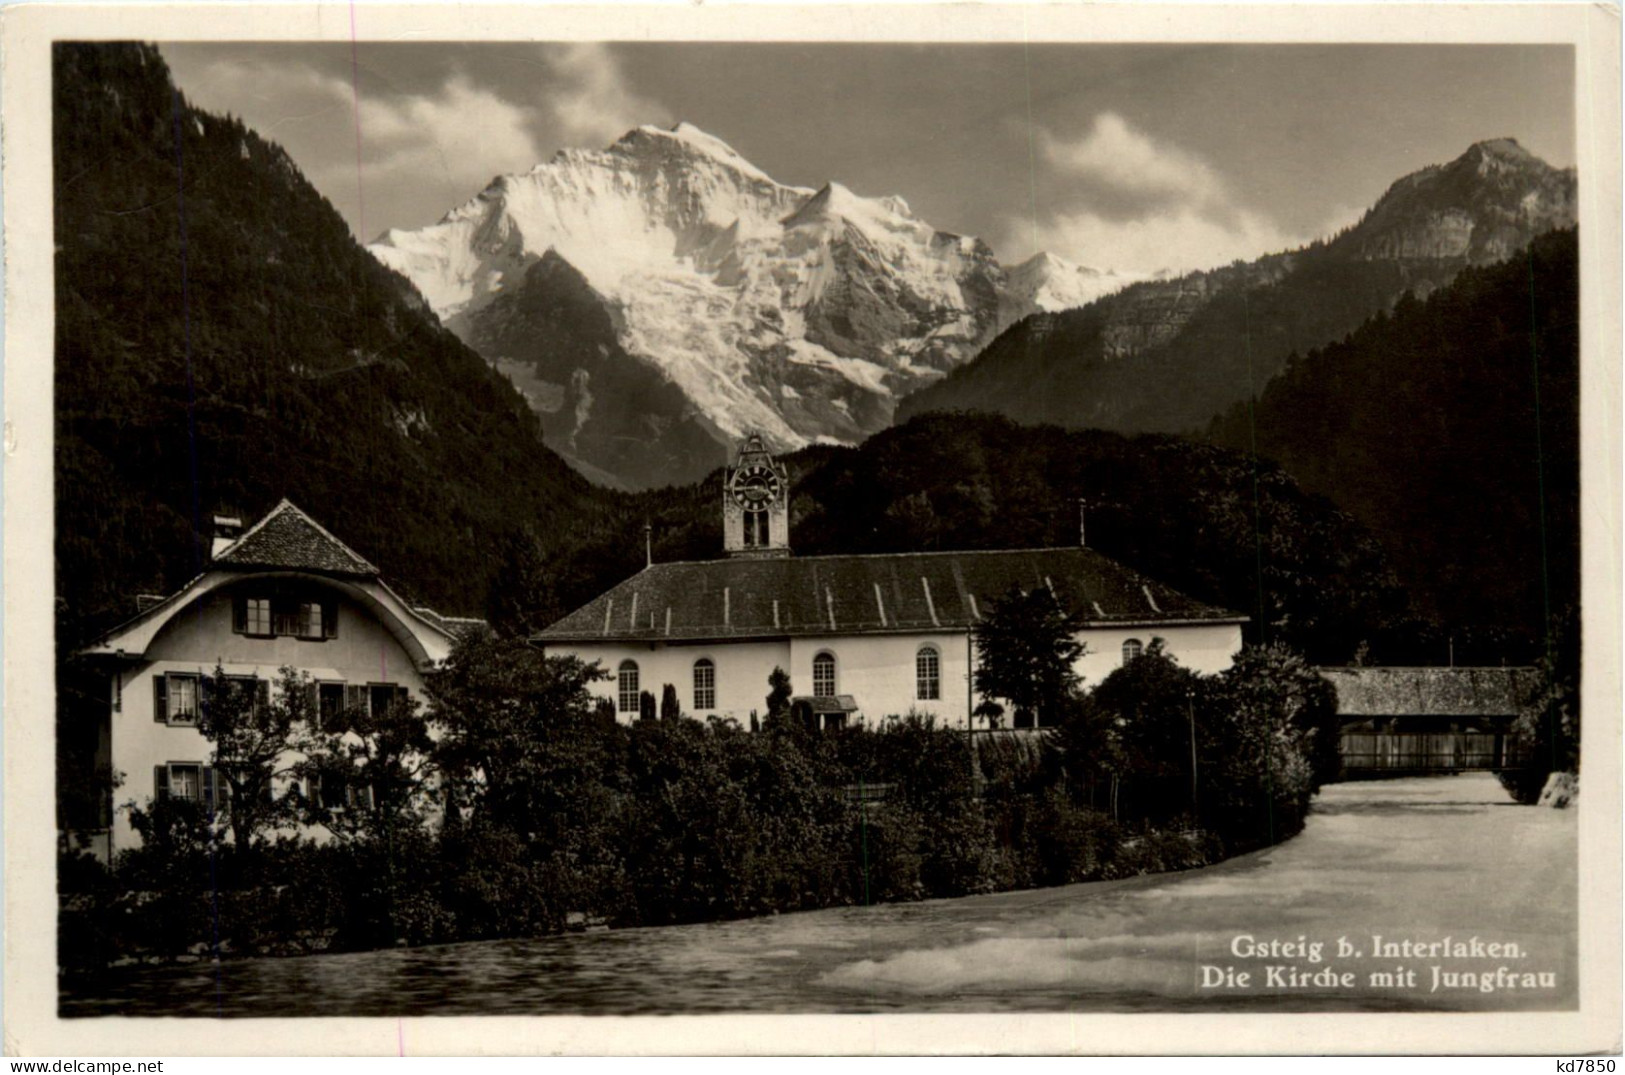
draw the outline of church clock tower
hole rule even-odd
[[[741,446],[735,463],[725,473],[723,506],[725,551],[731,556],[788,556],[790,552],[788,536],[788,470],[771,457],[759,434],[751,433]]]

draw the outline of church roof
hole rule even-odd
[[[1533,668],[1397,667],[1324,667],[1317,670],[1334,685],[1338,695],[1340,715],[1350,717],[1373,716],[1507,716],[1516,714],[1538,677]]]
[[[318,524],[288,500],[284,499],[258,523],[213,558],[215,566],[230,568],[277,568],[315,571],[341,575],[374,576],[379,573],[375,567]]]
[[[1089,626],[1245,622],[1245,616],[1201,603],[1085,547],[720,560],[654,564],[539,633],[538,642],[701,640],[962,631],[979,621],[990,602],[1014,588],[1049,587],[1066,609],[1080,614]]]

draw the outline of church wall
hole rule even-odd
[[[573,653],[585,661],[598,661],[612,676],[591,686],[594,697],[617,699],[616,671],[624,659],[639,663],[639,691],[648,691],[659,704],[664,684],[674,684],[685,715],[731,717],[748,728],[751,711],[764,715],[768,675],[776,665],[789,672],[794,695],[813,694],[813,658],[826,651],[836,658],[836,693],[853,696],[868,724],[914,712],[933,715],[939,725],[962,727],[979,699],[967,695],[971,664],[963,631],[801,637],[770,642],[576,644],[549,646],[550,653]],[[1241,646],[1240,626],[1228,624],[1090,629],[1079,634],[1088,649],[1076,666],[1085,688],[1094,686],[1123,664],[1122,643],[1133,638],[1148,647],[1153,638],[1162,638],[1171,654],[1185,667],[1207,675],[1224,670]],[[918,699],[916,656],[923,645],[935,645],[939,656],[939,698]],[[693,707],[693,666],[702,656],[714,661],[717,706],[709,711]],[[622,723],[636,719],[636,713],[616,712]]]
[[[683,713],[696,717],[731,717],[747,728],[752,710],[764,716],[769,674],[776,665],[790,671],[790,643],[782,640],[760,642],[744,641],[707,644],[628,643],[548,645],[548,655],[571,653],[590,663],[597,660],[611,677],[593,684],[588,688],[595,697],[616,700],[618,688],[616,676],[621,662],[629,659],[638,663],[639,689],[651,693],[658,707],[665,683],[675,686]],[[703,657],[713,661],[716,704],[711,710],[694,708],[694,664]],[[637,713],[617,711],[617,719],[626,724],[636,719]]]
[[[1241,626],[1236,624],[1203,624],[1199,625],[1162,625],[1115,628],[1093,628],[1080,632],[1078,637],[1087,647],[1085,655],[1075,665],[1085,689],[1095,686],[1123,664],[1122,646],[1127,641],[1134,638],[1147,648],[1155,637],[1163,639],[1166,650],[1183,667],[1205,675],[1221,672],[1230,665],[1233,657],[1242,647]]]
[[[853,695],[867,723],[873,724],[889,716],[902,716],[912,711],[934,715],[939,726],[964,727],[971,704],[966,701],[968,668],[965,632],[925,632],[897,635],[855,635],[795,638],[791,644],[791,673],[795,695],[813,694],[813,661],[820,652],[830,652],[836,659],[836,694]],[[935,700],[917,698],[916,657],[922,645],[934,645],[939,655],[939,697]]]

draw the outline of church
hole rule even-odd
[[[645,692],[658,700],[671,684],[686,715],[735,719],[743,725],[764,712],[769,675],[776,666],[789,674],[796,703],[816,726],[825,728],[916,712],[954,728],[987,728],[973,693],[974,633],[991,602],[1016,589],[1047,588],[1084,622],[1077,639],[1086,647],[1075,668],[1086,687],[1097,683],[1159,638],[1181,665],[1206,674],[1223,670],[1241,647],[1242,615],[1200,603],[1087,547],[795,557],[789,548],[789,474],[753,434],[723,476],[724,559],[653,564],[540,632],[534,641],[551,654],[572,654],[607,669],[611,677],[593,686],[624,722],[637,719]]]

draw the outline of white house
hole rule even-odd
[[[383,581],[377,569],[286,499],[245,533],[237,519],[217,517],[213,556],[203,572],[175,593],[154,603],[80,652],[79,662],[104,692],[102,704],[78,708],[65,733],[93,739],[98,771],[114,775],[120,786],[88,789],[99,801],[78,816],[94,818],[89,825],[65,825],[77,843],[101,855],[139,844],[127,812],[114,806],[164,796],[209,800],[215,792],[209,762],[212,746],[196,728],[200,681],[220,667],[227,676],[256,680],[267,693],[286,666],[307,674],[314,683],[320,711],[327,714],[356,706],[385,707],[402,692],[421,697],[424,673],[447,657],[458,633],[481,622],[444,618],[425,608],[412,608]]]
[[[1085,547],[1009,550],[793,557],[788,546],[788,475],[752,436],[724,479],[725,560],[654,564],[544,630],[535,639],[547,650],[598,662],[613,675],[594,689],[613,701],[620,720],[636,719],[642,691],[660,699],[666,683],[674,686],[686,714],[747,720],[764,711],[768,677],[775,666],[789,673],[795,694],[828,726],[855,717],[878,718],[918,711],[956,728],[973,721],[973,632],[990,602],[1015,588],[1049,588],[1067,610],[1082,613],[1084,654],[1075,667],[1086,685],[1098,682],[1158,637],[1184,666],[1209,674],[1226,668],[1241,645],[1242,615],[1202,604]]]

